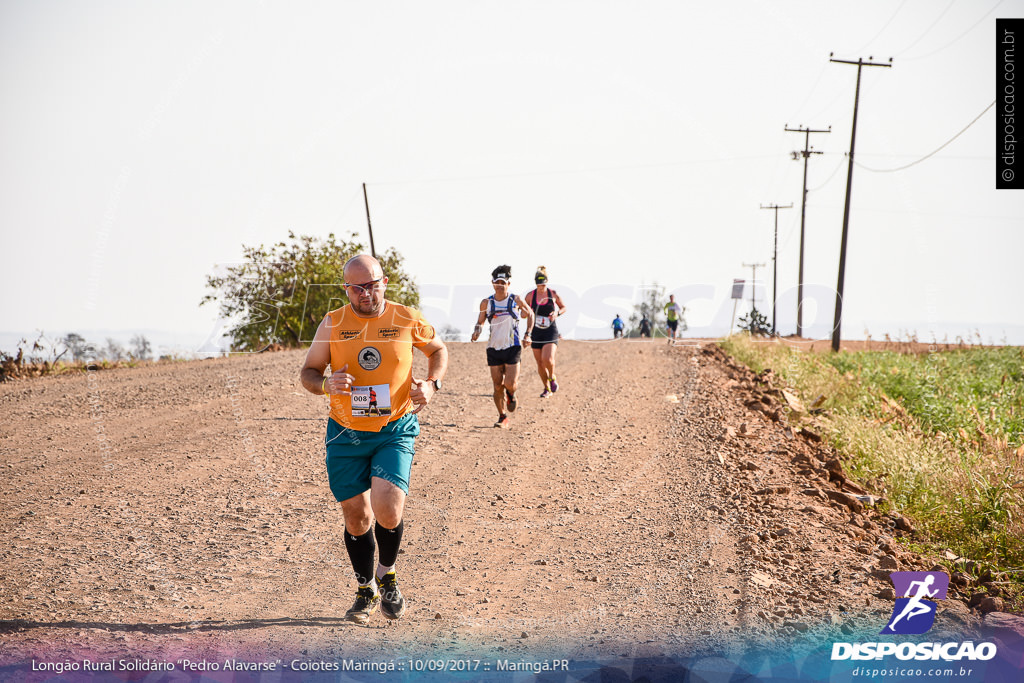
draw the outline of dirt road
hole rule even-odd
[[[520,408],[509,431],[492,428],[495,417],[482,344],[451,344],[451,368],[443,391],[423,413],[398,573],[410,608],[398,624],[376,616],[365,628],[341,620],[355,592],[342,540],[340,508],[329,493],[322,461],[326,400],[303,391],[296,380],[303,353],[285,352],[96,372],[0,384],[3,509],[0,514],[0,661],[17,661],[36,653],[122,653],[275,656],[294,653],[554,653],[570,656],[643,656],[817,634],[823,639],[862,631],[877,633],[890,613],[893,600],[876,596],[891,585],[883,569],[930,569],[931,563],[902,551],[889,519],[829,498],[828,450],[788,428],[775,394],[712,347],[618,340],[604,343],[562,342],[558,351],[559,393],[542,401],[533,358],[525,358]],[[961,602],[947,599],[940,607],[939,628],[969,629],[977,620]]]

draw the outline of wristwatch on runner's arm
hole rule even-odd
[[[442,388],[442,384],[441,380],[432,378],[427,379],[432,383],[435,392],[439,392]]]

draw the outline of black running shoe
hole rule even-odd
[[[505,389],[506,398],[507,402],[507,407],[509,414],[515,411],[517,407],[517,400],[514,394],[507,389]]]
[[[406,607],[404,599],[397,585],[396,573],[393,570],[384,576],[376,579],[379,591],[381,611],[384,616],[388,619],[394,620],[400,618],[404,613]]]
[[[347,611],[345,616],[346,620],[360,624],[366,624],[371,616],[381,604],[381,599],[379,594],[375,593],[372,586],[360,587],[357,591],[357,597],[351,608]]]

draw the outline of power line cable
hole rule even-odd
[[[907,57],[901,58],[901,61],[915,61],[927,58],[936,54],[944,50],[960,40],[971,32],[994,12],[1006,0],[999,0],[989,11],[970,27],[956,38],[933,51],[917,57]]]
[[[847,91],[841,89],[837,89],[836,93],[830,102],[819,110],[815,115],[806,118],[809,120],[820,120],[824,118],[832,118],[825,115],[835,107],[835,106],[839,99],[847,96],[848,95]],[[828,64],[826,61],[826,67]]]
[[[857,209],[859,213],[872,213],[895,214],[923,216],[932,216],[946,218],[981,219],[996,221],[1011,221],[1016,223],[1020,223],[1020,216],[1002,216],[983,214],[955,213],[946,211],[942,212],[935,212],[912,209],[895,209],[864,207],[860,207]],[[833,204],[821,204],[816,208],[831,210],[839,209],[841,205]]]
[[[357,189],[353,193],[351,197],[345,206],[345,209],[339,214],[336,217],[330,224],[330,229],[333,230],[340,225],[342,221],[352,208],[359,196],[361,190]]]
[[[863,46],[852,52],[855,53],[861,53],[873,43],[885,30],[892,22],[906,4],[908,0],[903,0],[882,28]]]
[[[994,99],[983,111],[968,124],[951,138],[935,150],[921,158],[909,164],[900,167],[888,169],[877,169],[868,167],[855,161],[854,163],[859,167],[871,172],[894,172],[904,170],[924,161],[940,151],[955,140],[975,123],[990,109],[995,105]]]
[[[790,223],[789,229],[785,235],[782,244],[779,248],[780,251],[785,251],[785,248],[788,244],[793,235],[797,233],[797,229],[799,228],[799,221],[794,217]]]
[[[826,186],[832,179],[843,165],[846,154],[843,154],[839,162],[836,167],[826,180],[821,184],[816,187],[808,189],[808,192],[813,192],[818,190]]]
[[[458,177],[387,181],[367,182],[368,186],[379,186],[452,182],[461,182],[481,180],[539,177],[557,175],[585,174],[599,172],[623,170],[635,170],[715,163],[758,160],[763,159],[778,159],[778,154],[738,157],[690,160],[647,164],[546,171]]]
[[[832,118],[827,115],[835,106],[840,99],[849,95],[846,91],[840,89],[829,103],[819,110],[819,112],[812,116],[806,118],[809,120],[819,120],[823,118]],[[878,86],[878,82],[872,81],[865,84],[863,92],[866,94],[871,92]],[[795,119],[798,117],[792,117]]]
[[[887,154],[863,152],[858,154],[858,158],[870,157],[899,159],[897,158],[916,158],[918,154]],[[968,155],[954,156],[943,156],[943,160],[954,160],[987,161],[991,161],[991,156],[977,155]],[[830,155],[835,153],[829,153]]]
[[[898,56],[915,47],[919,42],[925,38],[946,14],[953,5],[956,0],[950,0],[949,4],[946,7],[925,31],[910,45],[905,48],[894,56]]]
[[[813,85],[811,86],[810,90],[804,100],[799,106],[796,111],[798,113],[803,110],[804,106],[806,106],[811,97],[815,92],[825,73],[828,68],[829,64],[828,62],[824,62],[821,70]],[[802,117],[796,116],[791,116],[789,120],[794,121],[799,119]]]

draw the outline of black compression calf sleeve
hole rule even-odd
[[[404,520],[395,529],[386,529],[375,521],[375,534],[377,542],[380,549],[379,556],[379,561],[382,566],[388,567],[392,566],[396,563],[404,529]]]
[[[376,547],[373,531],[369,530],[361,536],[354,536],[346,530],[344,536],[345,544],[359,585],[365,585],[371,582],[374,576],[374,558]]]

